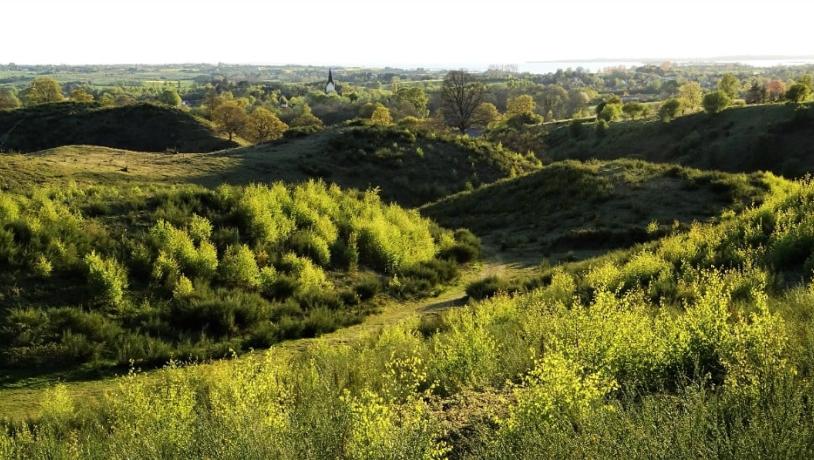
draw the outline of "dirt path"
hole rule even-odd
[[[486,260],[476,264],[465,271],[456,284],[448,287],[437,296],[411,301],[402,301],[392,300],[385,304],[378,313],[369,316],[360,324],[340,329],[317,338],[299,339],[281,343],[270,348],[276,352],[283,350],[295,351],[304,349],[317,341],[341,344],[356,341],[384,327],[418,315],[440,312],[450,308],[465,305],[467,300],[465,289],[468,284],[483,277],[500,275],[506,277],[517,276],[530,269],[527,264],[505,261],[496,251],[488,251]],[[0,420],[23,420],[36,416],[45,391],[57,382],[53,380],[40,379],[16,388],[0,389]],[[112,378],[64,382],[74,399],[84,403],[99,400],[112,384]],[[204,373],[208,366],[217,365],[216,363],[193,366]]]

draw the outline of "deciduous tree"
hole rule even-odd
[[[682,84],[678,89],[678,99],[680,99],[682,103],[682,109],[693,111],[701,107],[703,100],[703,90],[701,86],[698,82],[693,81]]]
[[[65,99],[60,85],[56,80],[45,77],[39,77],[34,79],[24,93],[24,99],[27,105],[35,105],[47,103],[60,102]]]
[[[246,128],[248,121],[248,117],[243,109],[236,103],[232,101],[221,103],[213,112],[213,120],[216,124],[221,132],[228,135],[230,142],[233,138],[233,136],[243,132]]]
[[[93,95],[84,88],[76,88],[71,91],[70,98],[73,101],[83,103],[90,103],[94,101]]]
[[[12,88],[0,88],[0,110],[7,109],[14,109],[20,107],[21,103]]]
[[[175,89],[165,89],[159,94],[158,101],[161,103],[172,107],[176,107],[180,105],[182,101],[181,98]]]
[[[492,123],[500,119],[500,113],[494,104],[487,102],[483,102],[477,107],[473,116],[473,124],[479,127],[486,128]]]
[[[812,88],[807,85],[803,83],[798,82],[790,86],[786,94],[786,98],[791,102],[800,103],[804,102],[811,98],[812,92]]]
[[[507,103],[507,116],[510,117],[527,114],[528,115],[534,114],[536,109],[536,103],[532,97],[528,95],[519,95],[509,99]]]
[[[731,103],[731,99],[727,93],[723,91],[717,91],[715,92],[709,93],[704,97],[703,102],[704,109],[707,113],[714,114],[719,113],[728,107]]]
[[[385,106],[379,105],[374,110],[370,118],[372,123],[378,125],[388,125],[392,124],[392,118],[390,112]]]
[[[676,117],[677,117],[681,109],[682,101],[676,98],[672,98],[664,102],[660,108],[658,113],[661,120],[666,123],[672,121]]]
[[[441,92],[441,96],[443,111],[445,117],[448,123],[456,127],[462,132],[471,126],[473,114],[482,101],[485,90],[484,85],[470,74],[464,71],[451,71],[446,76],[442,85]]]
[[[253,111],[249,117],[246,132],[249,139],[255,142],[262,142],[275,140],[281,138],[289,126],[279,119],[274,113],[267,109],[262,107],[258,107]]]
[[[724,74],[718,84],[718,90],[724,93],[730,100],[738,98],[740,94],[741,90],[741,82],[734,74],[728,73]]]

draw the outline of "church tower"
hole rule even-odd
[[[327,83],[325,87],[325,92],[328,94],[337,92],[336,91],[336,86],[334,82],[332,74],[332,70],[329,68],[328,82]]]

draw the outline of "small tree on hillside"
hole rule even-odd
[[[93,95],[83,88],[76,88],[71,91],[70,98],[73,101],[83,103],[93,103],[94,99]]]
[[[380,125],[388,125],[392,124],[392,118],[389,110],[385,107],[379,104],[374,110],[371,115],[370,120],[373,124]]]
[[[536,103],[532,97],[528,95],[521,95],[510,98],[507,103],[507,110],[506,112],[508,117],[512,117],[518,115],[531,115],[535,113],[536,107]]]
[[[248,118],[244,110],[235,101],[229,101],[221,104],[213,111],[213,120],[216,124],[221,132],[228,135],[230,142],[234,135],[241,133],[245,130],[248,122]]]
[[[661,121],[667,123],[671,121],[677,117],[681,109],[682,101],[676,98],[667,100],[663,103],[659,110],[658,114]]]
[[[715,91],[717,92],[708,93],[703,100],[703,106],[705,111],[711,114],[715,114],[719,113],[728,107],[731,103],[731,99],[727,93],[723,91]]]
[[[24,93],[24,99],[27,105],[34,105],[57,102],[65,100],[61,87],[57,81],[53,79],[45,77],[39,77],[34,79]]]
[[[262,107],[258,107],[249,115],[247,130],[247,136],[254,142],[272,141],[281,138],[289,126],[282,121],[272,112]]]
[[[601,110],[598,114],[598,118],[607,122],[618,120],[621,116],[623,107],[621,102],[608,102],[604,104]]]
[[[494,104],[487,102],[483,102],[476,109],[472,120],[474,125],[482,128],[486,128],[491,124],[500,119],[501,116],[498,110]]]
[[[11,88],[0,88],[0,110],[9,109],[14,109],[20,107],[21,103],[19,99]]]
[[[726,73],[721,79],[718,84],[718,90],[726,95],[730,100],[738,98],[740,94],[741,88],[741,83],[739,79],[734,75],[730,73]]]
[[[446,76],[442,85],[441,92],[441,97],[443,112],[448,123],[456,127],[463,132],[471,126],[473,114],[482,101],[485,90],[484,85],[467,72],[463,71],[451,71]]]
[[[182,100],[181,98],[175,89],[165,89],[160,93],[158,97],[158,101],[163,104],[173,107],[177,107],[181,104]]]
[[[799,82],[794,84],[790,87],[786,93],[786,97],[789,101],[797,103],[801,103],[806,101],[811,98],[812,94],[812,88],[807,85]]]
[[[299,113],[291,122],[290,127],[308,127],[323,128],[323,122],[316,116],[312,112],[311,108],[306,104],[302,104],[298,107]]]
[[[682,104],[682,110],[689,110],[694,111],[701,107],[704,94],[701,85],[697,82],[687,82],[681,85],[678,89],[678,98]]]

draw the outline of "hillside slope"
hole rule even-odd
[[[581,129],[575,129],[566,124],[529,125],[513,130],[496,131],[492,136],[492,140],[522,151],[533,150],[547,162],[566,159],[598,159],[637,158],[648,161],[675,163],[698,168],[737,172],[769,171],[789,177],[800,177],[814,170],[814,145],[810,141],[814,136],[814,105],[808,105],[799,110],[795,106],[774,104],[732,108],[715,116],[699,113],[680,117],[667,124],[654,120],[627,121],[611,123],[604,136],[598,135],[593,123],[585,123]]]
[[[218,137],[211,127],[203,121],[181,110],[148,104],[103,108],[91,104],[69,103],[58,103],[0,112],[0,151],[31,152],[66,145],[87,144],[134,150],[162,152],[168,150],[184,152],[206,152],[233,147],[237,144]]]
[[[382,198],[408,206],[416,206],[462,190],[538,169],[539,162],[486,142],[460,138],[433,138],[394,128],[347,127],[327,130],[311,135],[248,147],[207,154],[182,154],[146,153],[87,146],[62,147],[28,155],[0,155],[0,188],[13,189],[58,180],[91,183],[153,182],[176,183],[190,182],[213,187],[222,183],[243,184],[281,180],[288,182],[301,182],[310,178],[320,178],[347,188],[365,189],[379,187]]]
[[[739,209],[754,202],[760,202],[777,178],[765,173],[748,175],[704,172],[672,165],[656,164],[633,160],[618,160],[609,162],[592,161],[585,163],[570,161],[554,163],[535,173],[499,182],[471,192],[457,194],[422,208],[421,212],[449,228],[464,227],[470,229],[486,242],[520,258],[539,258],[540,254],[554,258],[591,256],[599,251],[623,247],[655,238],[696,221],[704,221],[717,216],[725,209]]]

